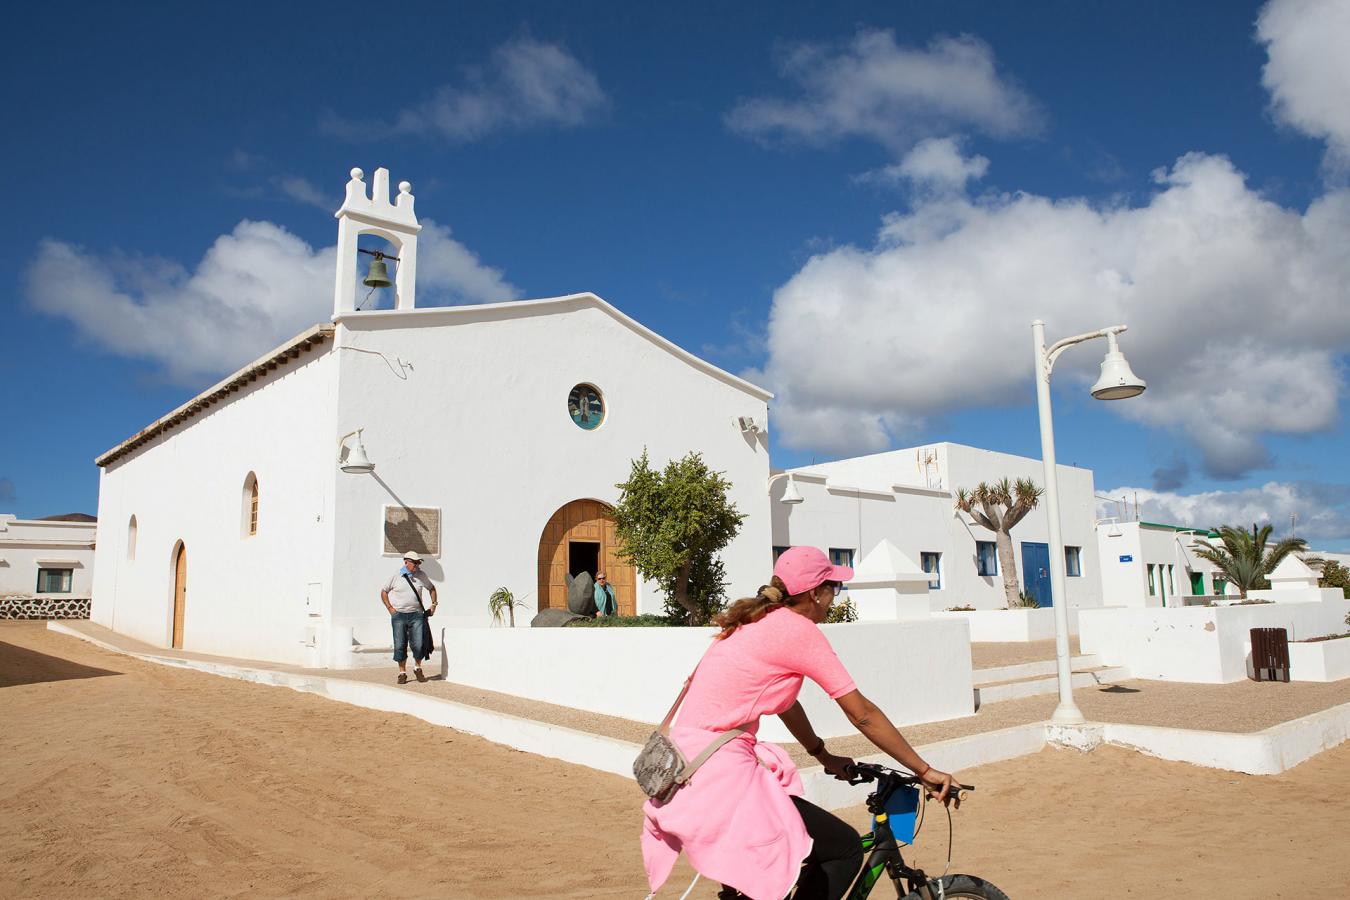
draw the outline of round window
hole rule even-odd
[[[601,424],[605,416],[604,401],[598,389],[591,384],[579,384],[572,389],[568,397],[568,411],[574,423],[585,430],[593,430]]]

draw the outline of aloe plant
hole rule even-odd
[[[504,611],[509,618],[510,627],[515,627],[514,610],[517,606],[523,607],[523,602],[516,599],[514,593],[508,588],[503,586],[496,589],[490,596],[488,602],[493,621],[498,624],[502,624],[502,615]]]

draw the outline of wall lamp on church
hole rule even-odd
[[[338,464],[342,471],[349,474],[367,474],[374,472],[375,466],[369,459],[361,439],[362,429],[358,429],[343,436],[339,441]],[[346,446],[346,441],[354,435],[356,439],[355,444],[350,448]]]
[[[769,477],[766,489],[771,493],[774,482],[780,479],[787,478],[787,485],[779,502],[790,505],[794,505],[802,503],[804,499],[797,488],[791,473],[784,472],[773,475]]]

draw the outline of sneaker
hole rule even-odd
[[[397,683],[401,685],[407,684],[408,678],[406,672],[400,672],[397,677]]]
[[[427,680],[427,678],[423,671],[421,667],[417,667],[414,671],[416,678],[419,683],[425,683]]]

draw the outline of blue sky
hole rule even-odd
[[[777,466],[946,439],[1038,457],[1029,321],[1045,317],[1052,337],[1126,321],[1122,347],[1151,388],[1140,400],[1101,405],[1086,396],[1103,347],[1072,350],[1055,374],[1059,458],[1095,469],[1099,492],[1141,491],[1147,517],[1199,523],[1299,516],[1299,531],[1327,549],[1350,549],[1350,501],[1342,404],[1350,324],[1350,197],[1345,181],[1350,134],[1347,3],[1327,0],[1078,3],[634,4],[237,4],[209,9],[150,4],[103,10],[58,3],[20,12],[4,66],[10,211],[0,224],[4,420],[12,426],[0,448],[0,509],[29,517],[97,507],[95,456],[291,333],[328,316],[334,219],[348,168],[385,166],[413,184],[435,274],[419,273],[421,302],[484,302],[592,290],[670,339],[779,393],[770,434]]]

